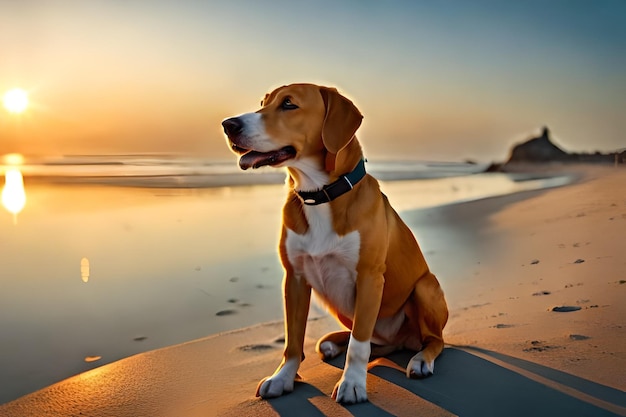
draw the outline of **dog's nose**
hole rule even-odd
[[[239,118],[235,117],[224,120],[222,124],[225,134],[229,137],[236,136],[242,132],[243,128],[243,124]]]

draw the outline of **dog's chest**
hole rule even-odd
[[[314,291],[336,309],[345,315],[351,316],[354,310],[355,287],[356,281],[356,266],[358,262],[360,245],[360,236],[357,230],[342,236],[337,235],[332,226],[332,214],[329,206],[325,204],[316,206],[305,206],[304,210],[309,226],[307,233],[300,235],[291,230],[287,229],[286,246],[288,258],[298,279],[305,278]]]

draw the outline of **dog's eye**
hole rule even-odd
[[[282,102],[281,104],[281,108],[284,110],[291,110],[298,109],[298,106],[292,103],[291,99],[290,97],[286,97]]]

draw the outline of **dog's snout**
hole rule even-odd
[[[243,124],[241,120],[237,117],[233,117],[225,120],[221,123],[224,129],[225,134],[229,137],[237,136],[243,129]]]

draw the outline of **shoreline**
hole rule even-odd
[[[610,193],[625,178],[624,171],[593,167],[576,182],[564,187],[526,192],[403,213],[403,217],[416,234],[431,267],[442,283],[450,304],[451,318],[444,334],[447,344],[476,346],[570,373],[624,391],[626,383],[614,370],[626,362],[626,352],[615,350],[613,341],[623,340],[624,329],[618,320],[625,314],[617,299],[626,287],[618,278],[601,283],[590,281],[589,273],[626,274],[626,269],[613,252],[620,242],[600,243],[607,227],[615,230],[615,239],[625,239],[626,203]],[[120,378],[126,378],[124,369],[148,361],[150,357],[171,356],[172,363],[183,359],[175,351],[191,349],[200,357],[202,349],[219,352],[222,338],[237,341],[226,349],[229,364],[217,364],[218,358],[203,358],[204,373],[209,371],[220,374],[222,367],[239,378],[229,402],[200,395],[198,400],[183,396],[188,410],[206,411],[207,401],[219,405],[224,412],[249,400],[252,408],[262,407],[259,401],[251,398],[256,381],[274,368],[281,349],[279,340],[283,322],[279,321],[221,333],[198,340],[132,356],[76,376],[0,407],[10,417],[17,408],[29,416],[40,410],[42,398],[54,392],[65,398],[86,379],[103,372],[121,372]],[[315,338],[336,325],[327,319],[321,318],[310,322],[307,353],[313,366],[320,365],[311,348]],[[559,313],[548,310],[559,305],[580,306],[579,312]],[[574,207],[567,206],[582,196],[594,196],[594,201]],[[152,393],[158,387],[134,387],[135,392]],[[184,380],[178,381],[194,392],[196,383]],[[198,385],[207,385],[207,375],[199,375]],[[167,362],[159,364],[167,373],[172,364]],[[219,392],[231,392],[220,382]],[[494,280],[494,276],[504,274],[506,279]],[[577,230],[587,239],[578,239]],[[89,407],[79,398],[80,407]],[[598,202],[605,200],[606,206],[598,206]],[[584,258],[585,262],[573,263]]]
[[[39,160],[35,159],[14,158],[20,163],[0,163],[0,175],[9,169],[20,171],[28,182],[33,184],[100,185],[149,188],[205,188],[285,184],[285,172],[267,167],[256,170],[242,171],[233,160],[212,161],[201,158],[170,155],[144,155],[90,156],[84,155]],[[421,161],[382,160],[368,162],[366,169],[378,179],[391,181],[428,179],[470,175],[485,172],[490,165],[483,163]]]

